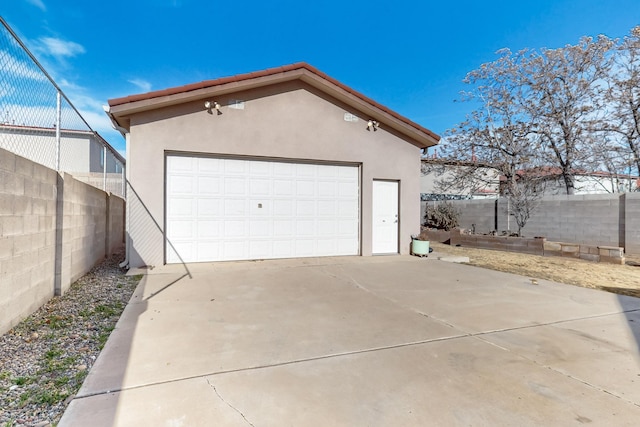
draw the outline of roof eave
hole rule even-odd
[[[223,82],[207,86],[207,82],[192,85],[193,89],[188,89],[180,92],[163,94],[164,90],[153,94],[146,94],[136,100],[136,96],[109,100],[109,116],[122,128],[129,130],[130,124],[129,117],[134,114],[203,99],[209,97],[219,96],[299,79],[304,82],[351,106],[383,124],[406,136],[412,144],[420,148],[425,148],[437,145],[440,137],[434,133],[406,119],[401,120],[402,116],[360,94],[353,91],[346,90],[344,85],[325,75],[306,64],[296,67],[291,66],[282,68],[282,72],[257,76],[240,80],[232,80],[227,83]]]

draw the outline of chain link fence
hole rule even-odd
[[[0,19],[0,147],[6,150],[55,170],[69,173],[79,180],[103,190],[125,198],[125,159],[92,129],[67,97],[4,20]]]

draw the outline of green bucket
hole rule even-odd
[[[427,256],[429,253],[430,242],[429,241],[415,240],[416,239],[412,240],[412,254],[418,256]]]

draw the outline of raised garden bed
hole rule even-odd
[[[517,237],[471,234],[462,229],[454,229],[450,231],[424,229],[421,234],[422,239],[458,246],[529,254],[543,256],[557,256],[582,259],[587,261],[620,264],[625,264],[624,248],[620,247],[589,245],[549,241],[543,237]]]

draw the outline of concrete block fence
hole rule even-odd
[[[60,174],[41,165],[4,150],[0,148],[0,333],[4,333],[55,295],[62,295],[72,283],[87,272],[107,255],[112,253],[124,244],[124,200],[83,183],[66,173]]]
[[[627,255],[640,255],[640,193],[552,196],[544,197],[522,231],[523,237],[544,237],[550,241],[569,242],[583,245],[620,247],[624,248]],[[506,230],[517,231],[517,225],[513,217],[509,217],[506,199],[486,200],[461,200],[452,202],[461,212],[460,227],[466,229],[475,228],[476,233],[488,233],[494,230],[501,231]],[[441,203],[443,202],[422,202],[423,214],[427,204]]]

